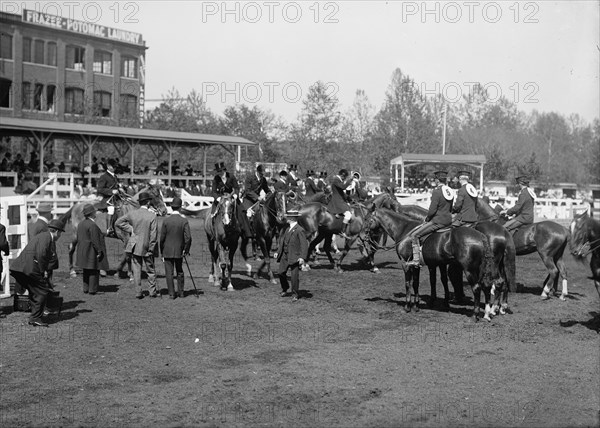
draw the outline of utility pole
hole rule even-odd
[[[445,155],[446,147],[446,131],[447,111],[447,105],[448,104],[444,103],[443,120],[442,142],[442,155]]]

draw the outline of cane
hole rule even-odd
[[[198,290],[196,287],[195,282],[193,278],[189,264],[185,255],[183,257],[189,272],[192,283],[195,290],[195,294],[197,298],[199,298],[198,291]]]

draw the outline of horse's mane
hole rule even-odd
[[[480,212],[479,214],[483,213],[484,215],[489,216],[485,219],[492,219],[494,220],[499,218],[499,216],[498,212],[493,209],[490,204],[485,201],[484,199],[480,198],[478,198],[477,207]]]
[[[380,212],[382,212],[391,217],[395,220],[406,222],[418,222],[418,220],[416,220],[404,214],[390,209],[384,208],[380,208],[375,211],[375,213]]]

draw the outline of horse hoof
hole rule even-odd
[[[234,287],[230,284],[229,286],[228,284],[227,291],[234,291]]]
[[[71,270],[70,272],[70,276],[71,278],[75,278],[77,275],[75,270]]]
[[[107,275],[106,271],[102,270],[100,270],[100,276],[102,277],[106,277]]]
[[[379,269],[375,267],[376,268],[374,268],[371,270],[372,272],[377,274],[381,273]]]
[[[405,308],[405,312],[409,313],[411,312],[411,308],[410,306],[406,306]]]
[[[484,319],[489,322],[491,322],[491,316],[490,318],[489,314],[485,314],[487,315],[484,315]]]
[[[550,296],[548,294],[544,293],[541,294],[541,299],[544,300],[549,300],[550,298]]]
[[[273,284],[278,284],[279,282],[275,279],[273,279],[269,281]]]
[[[223,291],[227,291],[227,287],[222,286],[219,288]]]
[[[564,301],[566,301],[566,297],[567,295],[565,294],[561,294],[559,298],[559,300]]]
[[[416,304],[415,307],[415,312],[420,312],[420,308],[418,304]]]

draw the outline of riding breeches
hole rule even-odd
[[[476,223],[474,222],[468,222],[461,220],[457,220],[459,219],[452,221],[452,227],[474,227]]]
[[[504,226],[509,232],[513,232],[514,230],[519,228],[524,225],[526,224],[516,219],[512,219],[505,223]]]
[[[413,243],[419,243],[420,238],[436,231],[446,226],[441,225],[431,222],[427,222],[418,228],[412,233],[412,237]]]

